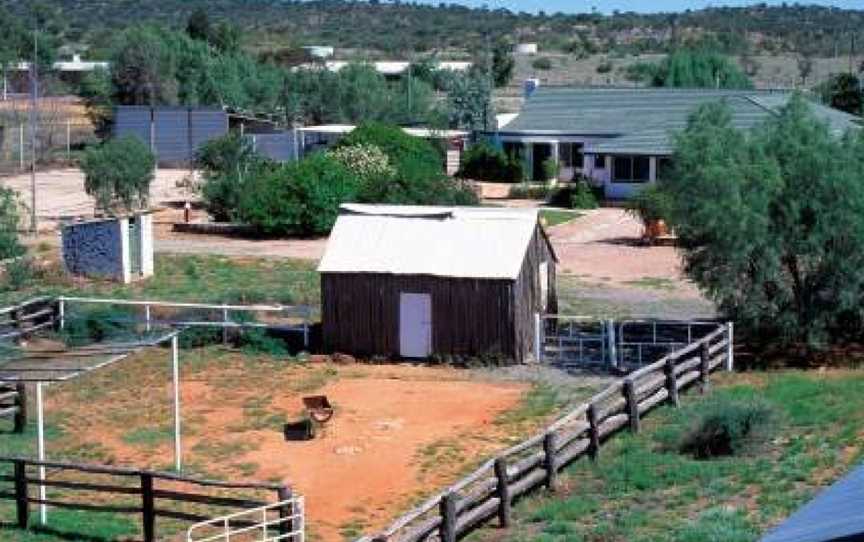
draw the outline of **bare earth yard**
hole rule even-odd
[[[542,409],[536,405],[538,391],[531,384],[483,372],[404,365],[336,365],[287,363],[263,356],[253,357],[216,348],[184,352],[181,361],[184,462],[188,471],[225,479],[284,480],[306,497],[309,522],[316,540],[337,541],[362,529],[380,528],[400,510],[457,478],[458,474],[527,434],[557,410],[555,398],[543,397]],[[170,375],[165,351],[154,349],[82,379],[50,389],[47,406],[48,420],[59,435],[49,443],[51,457],[66,457],[104,463],[168,469],[172,463],[172,431]],[[325,393],[336,407],[336,415],[315,441],[285,442],[281,424],[302,415],[301,396]],[[585,387],[568,397],[591,393],[591,386]]]

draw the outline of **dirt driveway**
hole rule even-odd
[[[36,172],[36,205],[40,231],[54,231],[60,219],[80,216],[87,217],[94,215],[93,201],[84,191],[84,176],[80,169],[74,168],[68,168]],[[182,200],[190,197],[186,189],[177,186],[179,182],[190,174],[189,170],[181,169],[158,169],[150,191],[151,205],[158,206],[171,201]],[[0,177],[0,184],[18,191],[24,203],[29,206],[31,195],[31,178],[29,173],[4,177]]]

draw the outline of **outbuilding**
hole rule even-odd
[[[558,260],[538,217],[538,210],[468,207],[400,206],[343,204],[320,266],[324,347],[329,351],[390,358],[483,357],[522,362],[529,356],[533,345],[535,313],[556,312],[555,266]]]

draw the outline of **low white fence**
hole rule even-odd
[[[131,300],[59,296],[57,300],[58,304],[58,327],[62,330],[65,326],[70,309],[73,305],[103,305],[125,307],[139,307],[141,311],[140,317],[129,318],[125,323],[142,324],[145,332],[149,333],[154,326],[219,327],[223,328],[223,339],[227,341],[228,328],[260,328],[281,331],[302,333],[304,348],[309,346],[312,309],[307,306],[254,304],[250,305],[169,302],[154,300]],[[192,310],[219,314],[217,318],[190,318],[180,315],[175,317],[153,314],[158,310]],[[236,314],[265,313],[272,322],[254,322],[232,317],[232,313]]]
[[[295,542],[305,542],[305,513],[303,497],[297,497],[200,522],[188,528],[186,542],[239,542],[243,541],[270,542],[282,541]],[[273,519],[274,512],[279,514]]]

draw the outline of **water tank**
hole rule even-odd
[[[536,55],[539,49],[537,43],[520,43],[515,46],[514,51],[516,54],[525,55]]]

